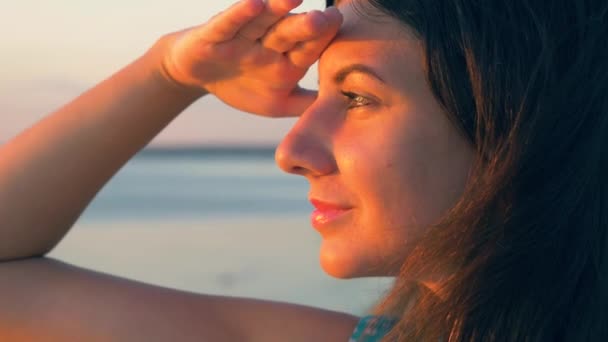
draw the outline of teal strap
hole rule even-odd
[[[390,331],[397,321],[394,319],[382,316],[366,316],[361,318],[352,335],[349,342],[378,342]]]

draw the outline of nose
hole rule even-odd
[[[316,177],[333,173],[337,168],[336,162],[332,151],[331,134],[331,125],[326,114],[324,118],[319,116],[319,112],[321,108],[313,104],[299,119],[283,139],[277,148],[275,154],[275,159],[278,166],[284,171],[288,173],[300,175],[307,177]]]

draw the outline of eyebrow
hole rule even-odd
[[[334,76],[333,80],[335,84],[339,84],[343,83],[350,74],[355,73],[361,73],[366,74],[378,80],[383,83],[387,83],[374,71],[374,69],[369,66],[362,64],[353,64],[345,67],[339,70]]]

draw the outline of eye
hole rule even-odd
[[[347,99],[348,103],[348,107],[349,109],[361,107],[370,105],[374,102],[373,101],[366,97],[352,92],[342,91],[342,95]]]

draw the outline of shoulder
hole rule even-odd
[[[237,321],[243,336],[250,342],[265,341],[316,341],[323,342],[348,341],[359,321],[359,317],[345,313],[288,303],[267,301],[257,299],[229,298],[223,297],[221,306],[227,310],[223,317],[231,317]]]
[[[42,258],[11,262],[0,263],[0,319],[0,340],[5,341],[7,332],[20,336],[27,336],[31,340],[80,340],[85,341],[96,340],[102,335],[105,340],[128,341],[239,341],[247,342],[300,341],[348,341],[360,318],[348,314],[293,304],[252,299],[217,296],[191,293],[141,283],[80,268],[54,260]]]

